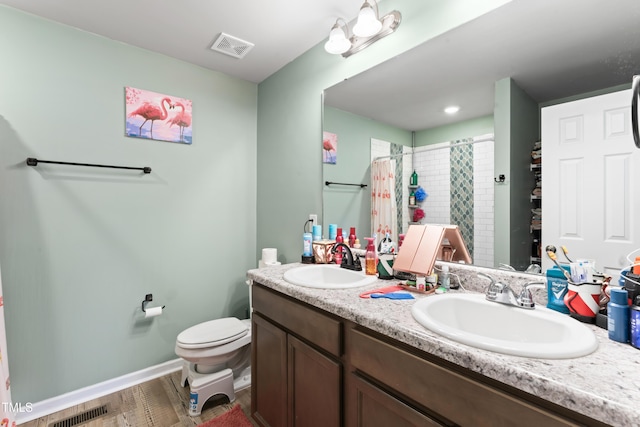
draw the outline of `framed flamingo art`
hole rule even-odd
[[[130,87],[125,87],[126,136],[188,144],[192,144],[192,104],[191,100]]]
[[[337,160],[337,143],[338,137],[336,134],[324,131],[323,134],[323,163],[336,164]]]

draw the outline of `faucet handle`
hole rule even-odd
[[[544,288],[546,283],[537,281],[539,282],[529,282],[523,285],[523,287],[518,299],[518,303],[521,307],[528,308],[535,308],[535,303],[531,291],[532,288]]]
[[[483,278],[490,280],[490,284],[487,288],[486,295],[487,300],[495,301],[497,299],[497,295],[502,292],[503,286],[501,283],[497,283],[493,278],[487,274],[481,273],[477,273],[477,276]]]

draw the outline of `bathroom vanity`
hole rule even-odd
[[[599,341],[599,349],[583,358],[555,360],[523,358],[485,351],[454,342],[422,328],[411,316],[411,304],[421,298],[438,298],[416,294],[416,300],[360,299],[361,292],[389,285],[389,281],[380,280],[367,287],[341,290],[312,289],[290,284],[282,279],[284,272],[301,264],[289,264],[248,271],[248,277],[253,281],[252,364],[252,417],[261,426],[400,426],[423,425],[502,426],[640,425],[640,413],[633,407],[640,397],[637,350],[630,346],[609,341],[606,332],[593,327]],[[458,274],[475,277],[476,268],[464,267]]]

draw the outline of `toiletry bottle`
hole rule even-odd
[[[409,204],[410,206],[414,206],[416,205],[416,201],[415,192],[412,190],[409,197]]]
[[[334,255],[334,260],[337,265],[341,265],[343,257],[343,247],[338,247]],[[336,243],[343,243],[344,241],[342,230],[342,228],[337,228],[336,237]]]
[[[313,225],[312,229],[313,237],[312,236],[313,241],[317,241],[322,240],[322,226],[320,225]]]
[[[410,178],[410,185],[413,186],[417,186],[418,184],[418,176],[415,170],[414,170]]]
[[[337,234],[337,225],[335,224],[329,224],[329,237],[327,237],[331,240],[336,240]]]
[[[348,241],[348,246],[351,248],[353,248],[355,243],[356,238],[356,234],[355,227],[350,227],[350,231]]]
[[[629,342],[630,308],[628,302],[628,292],[624,289],[615,288],[610,290],[610,301],[607,305],[608,327],[608,334],[610,339],[616,341],[624,343]]]
[[[639,349],[640,349],[640,296],[637,296],[631,308],[630,313],[630,341],[631,345]]]
[[[443,265],[445,266],[442,266],[442,271],[440,279],[441,285],[443,287],[448,290],[450,289],[450,283],[449,268],[447,265]]]
[[[307,257],[308,256],[312,256],[312,234],[307,232],[303,234],[303,256]]]
[[[365,273],[368,275],[376,275],[377,268],[376,263],[376,254],[374,242],[374,238],[366,238],[367,242],[367,246],[365,256],[365,267],[366,265]]]

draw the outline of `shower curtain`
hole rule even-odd
[[[372,211],[371,218],[372,236],[376,236],[379,242],[387,233],[389,233],[393,241],[397,242],[397,219],[395,189],[395,160],[385,159],[372,161],[371,172],[372,194],[371,207]]]
[[[2,290],[1,275],[0,273],[0,402],[3,402],[0,406],[0,422],[2,426],[16,426],[15,415],[12,406],[10,387],[10,380],[8,366],[6,334],[4,318],[4,303]]]

